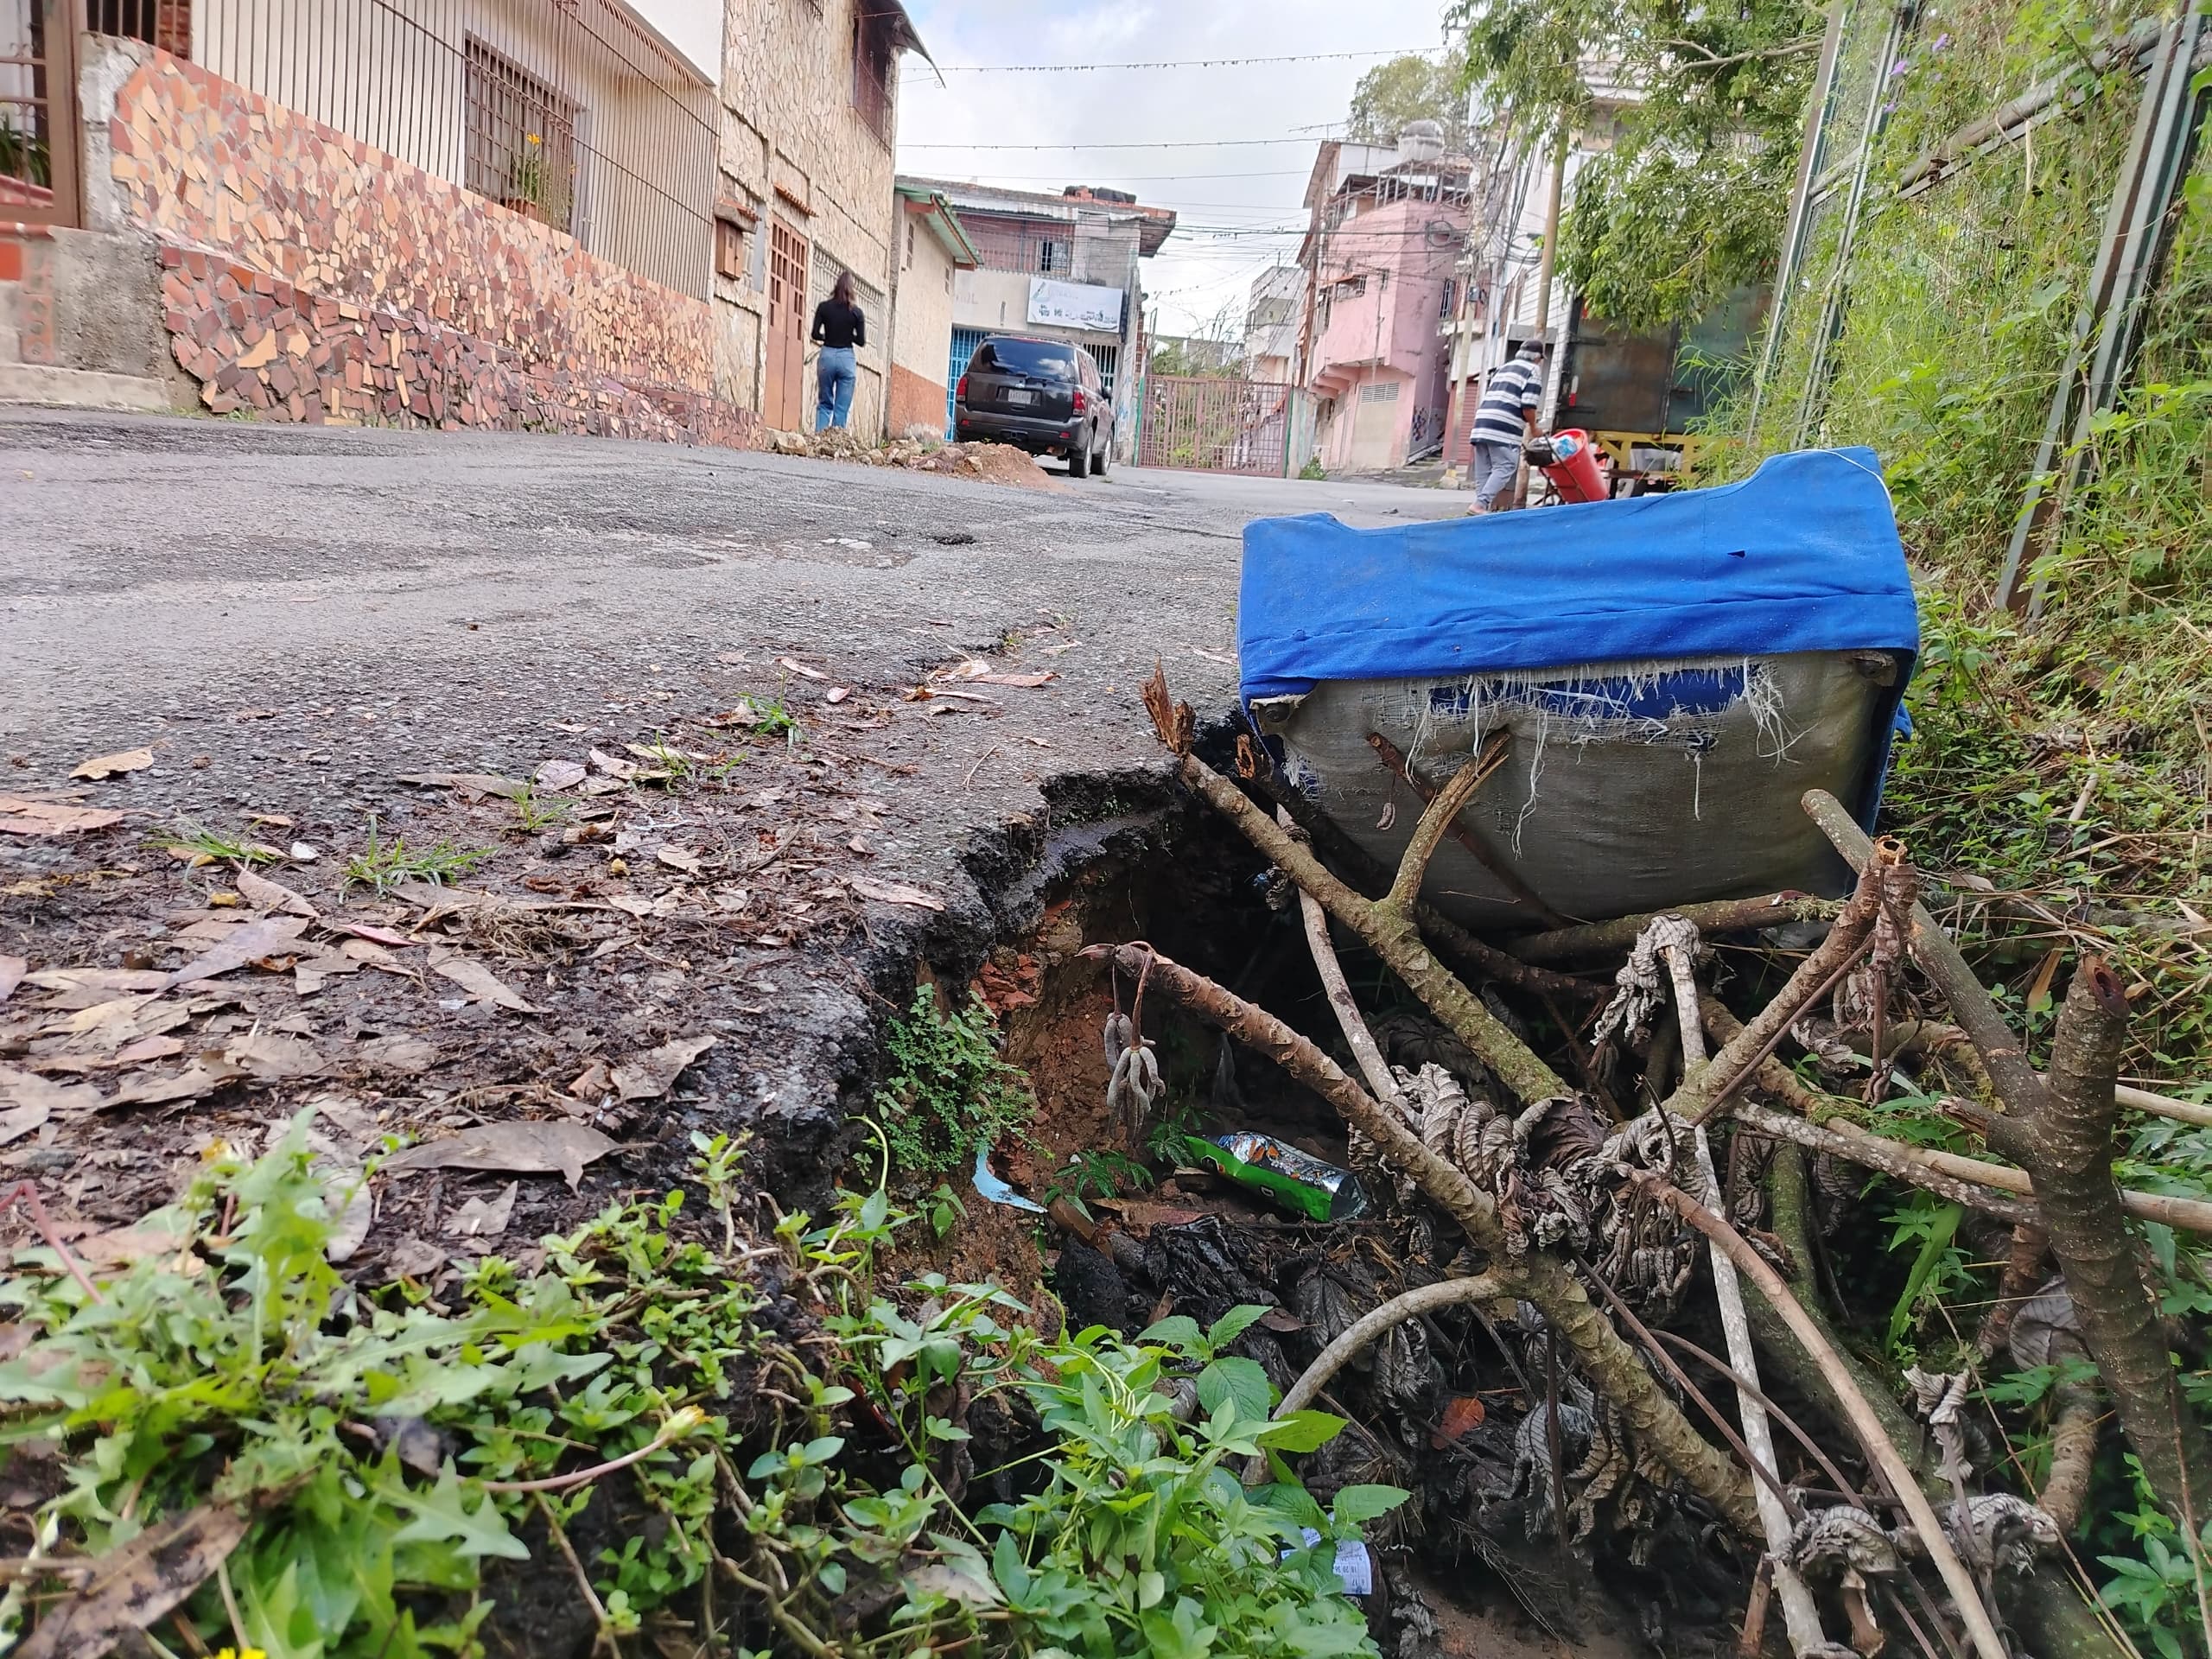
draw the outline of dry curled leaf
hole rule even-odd
[[[672,1040],[616,1065],[612,1071],[612,1084],[625,1102],[657,1097],[664,1095],[684,1070],[720,1040],[714,1036],[700,1036]]]
[[[155,757],[151,749],[143,747],[88,759],[79,764],[70,774],[71,778],[96,781],[145,769],[153,766]]]
[[[452,788],[467,794],[499,796],[508,799],[518,799],[528,794],[531,786],[525,783],[496,775],[448,772],[400,775],[396,781],[423,786]]]
[[[209,1503],[143,1530],[124,1544],[92,1560],[86,1580],[70,1595],[42,1605],[37,1626],[16,1651],[17,1659],[88,1659],[106,1654],[133,1632],[146,1630],[191,1596],[217,1569],[245,1535],[249,1519],[244,1510],[228,1504]]]
[[[215,944],[208,952],[165,977],[161,988],[168,989],[218,976],[272,953],[297,938],[308,924],[302,917],[271,915],[235,930],[231,938]]]
[[[473,997],[518,1013],[536,1014],[541,1011],[479,962],[464,957],[454,956],[432,963],[433,970],[467,990]]]
[[[28,972],[29,965],[27,958],[16,956],[0,955],[0,1004],[5,1003]]]
[[[510,1182],[495,1198],[474,1197],[447,1218],[444,1230],[448,1236],[468,1238],[497,1236],[505,1231],[519,1192],[519,1182]]]
[[[851,874],[844,877],[847,884],[857,895],[880,902],[941,912],[946,908],[943,899],[924,890],[904,884],[878,880],[864,875]]]
[[[37,800],[14,795],[0,794],[0,834],[37,836],[76,834],[106,828],[121,822],[124,815],[119,810],[86,808],[56,801]]]
[[[533,783],[539,788],[556,792],[573,788],[585,779],[588,768],[582,764],[569,760],[551,759],[542,763],[533,774]]]
[[[450,1137],[407,1148],[392,1155],[383,1166],[386,1173],[442,1168],[480,1169],[514,1173],[561,1173],[574,1191],[579,1185],[583,1167],[616,1148],[614,1141],[588,1126],[567,1121],[528,1121],[481,1125]]]
[[[255,907],[264,912],[280,912],[312,919],[319,915],[314,905],[295,889],[259,875],[249,868],[240,871],[237,878],[237,889],[242,898]]]

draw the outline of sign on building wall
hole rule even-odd
[[[1118,334],[1122,329],[1123,289],[1117,288],[1065,283],[1041,277],[1031,278],[1027,317],[1031,324],[1050,324],[1089,331]]]

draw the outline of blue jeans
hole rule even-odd
[[[814,427],[817,431],[826,427],[847,427],[857,379],[854,349],[823,347],[819,352],[817,361],[817,405]]]
[[[1508,507],[1522,459],[1522,448],[1516,442],[1478,439],[1473,442],[1470,477],[1475,489],[1475,506],[1489,511],[1501,494],[1506,496]]]

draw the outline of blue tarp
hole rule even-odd
[[[1237,626],[1242,690],[1245,700],[1310,690],[1320,680],[1424,677],[1609,662],[1871,649],[1914,654],[1919,637],[1913,595],[1891,505],[1872,450],[1847,448],[1770,457],[1749,480],[1726,486],[1378,529],[1352,529],[1326,513],[1256,521],[1247,526]]]

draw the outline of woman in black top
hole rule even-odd
[[[848,424],[856,379],[855,346],[866,345],[865,315],[853,300],[853,279],[849,273],[840,273],[829,298],[817,305],[812,321],[810,340],[821,348],[817,360],[817,404],[815,429],[832,426],[842,429]]]

